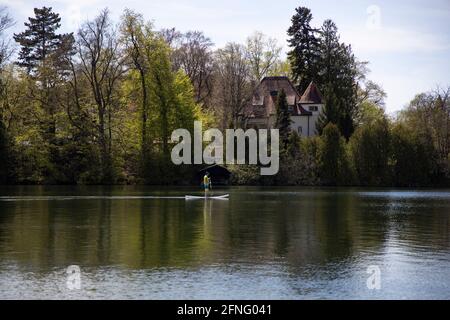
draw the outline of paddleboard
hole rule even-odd
[[[224,194],[226,195],[216,196],[206,196],[208,197],[202,196],[196,196],[186,195],[185,198],[187,200],[206,199],[211,199],[224,200],[228,200],[229,194]]]

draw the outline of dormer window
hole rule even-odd
[[[256,106],[263,106],[264,104],[264,97],[255,95],[253,98],[252,104]]]
[[[313,112],[317,112],[318,110],[318,106],[309,106],[309,111]]]
[[[279,96],[278,95],[278,91],[276,90],[272,90],[274,91],[270,91],[270,95],[273,97]]]

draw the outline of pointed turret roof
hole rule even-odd
[[[322,104],[322,96],[319,90],[315,84],[314,82],[311,82],[301,97],[300,102],[301,103],[307,103],[305,104],[312,103]]]

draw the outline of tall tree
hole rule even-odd
[[[14,24],[14,21],[6,10],[6,7],[0,7],[0,72],[3,71],[4,66],[11,56],[13,51],[10,42],[7,38],[4,32]]]
[[[288,104],[285,91],[283,89],[278,95],[276,109],[276,117],[275,128],[279,129],[279,133],[281,144],[282,150],[285,150],[287,146],[289,141],[291,120],[290,117],[290,113],[288,109]]]
[[[140,86],[141,98],[141,145],[142,167],[148,161],[150,149],[150,141],[147,132],[150,104],[148,82],[148,73],[151,67],[147,58],[148,48],[148,39],[153,37],[153,33],[150,24],[145,25],[142,15],[127,9],[122,17],[121,29],[122,37],[127,55],[130,58],[131,68],[137,71]]]
[[[61,105],[58,101],[67,76],[67,66],[63,63],[65,55],[69,52],[73,52],[73,34],[58,34],[57,31],[60,27],[61,18],[58,13],[53,12],[51,7],[34,8],[34,17],[28,17],[29,22],[24,23],[26,30],[14,35],[14,39],[20,46],[17,65],[24,68],[27,74],[27,95],[30,99],[29,103],[37,106],[33,113],[35,125],[42,136],[44,143],[41,147],[46,150],[47,157],[44,170],[50,181],[57,182],[63,174],[63,162],[60,156],[62,142],[56,134],[58,127],[63,126],[58,121],[58,113],[62,111]]]
[[[317,64],[318,75],[317,75],[319,87],[324,94],[325,104],[325,111],[320,120],[318,126],[319,133],[330,122],[337,124],[343,136],[348,140],[354,130],[354,118],[357,112],[357,104],[356,100],[358,71],[356,62],[350,46],[340,43],[339,37],[336,25],[330,20],[326,20],[321,28],[319,45],[320,49],[320,55]]]
[[[289,37],[288,41],[291,51],[287,54],[291,64],[292,73],[294,82],[298,84],[298,90],[302,93],[306,89],[310,82],[316,79],[319,71],[317,68],[317,62],[319,58],[319,47],[318,30],[314,28],[310,25],[312,19],[312,15],[310,9],[303,7],[298,7],[294,15],[291,20],[291,25],[288,30],[287,33]]]
[[[81,62],[81,70],[83,75],[90,87],[90,96],[96,108],[96,135],[99,142],[101,154],[101,182],[110,182],[114,181],[114,168],[112,155],[113,133],[113,121],[114,115],[120,106],[117,93],[119,83],[126,69],[124,67],[124,58],[120,46],[117,35],[111,23],[108,10],[105,9],[93,20],[84,23],[78,32],[77,49],[78,57]]]
[[[0,170],[0,184],[7,182],[10,169],[10,162],[11,152],[9,136],[4,122],[6,118],[4,114],[6,110],[8,102],[7,77],[5,73],[5,67],[12,53],[12,50],[9,42],[6,38],[4,31],[13,25],[13,20],[4,7],[0,7],[0,163],[2,163]]]
[[[412,100],[407,108],[400,113],[398,121],[405,125],[409,130],[413,130],[422,140],[428,140],[428,144],[432,145],[436,151],[441,172],[450,180],[450,87],[445,88],[438,88],[433,91],[419,94]]]
[[[221,126],[224,128],[236,128],[241,126],[244,114],[245,108],[251,97],[252,86],[251,83],[251,74],[248,62],[246,58],[245,49],[243,46],[235,43],[229,43],[222,49],[216,51],[216,75],[215,80],[217,83],[216,100],[216,105],[221,107],[218,112],[222,120]]]
[[[55,89],[59,84],[61,78],[67,71],[66,65],[62,63],[64,55],[68,52],[72,52],[73,38],[73,34],[56,34],[61,25],[60,24],[61,19],[58,13],[53,12],[51,7],[34,8],[35,17],[28,17],[29,22],[24,23],[26,30],[18,34],[14,34],[15,41],[20,45],[20,48],[17,65],[25,68],[27,72],[37,84],[39,93],[35,95],[31,90],[31,95],[39,102],[50,118],[48,131],[52,136],[56,130],[54,116],[57,111],[57,104],[55,101]]]
[[[158,33],[171,48],[176,49],[179,45],[184,34],[174,28],[162,28]]]
[[[197,103],[202,104],[205,109],[210,107],[210,100],[213,88],[213,57],[212,48],[213,42],[200,31],[189,31],[183,34],[180,34],[176,42],[171,40],[173,51],[171,55],[172,59],[172,63],[174,70],[183,70],[190,79],[194,87],[195,93],[195,98]]]
[[[6,66],[14,50],[11,47],[10,42],[5,34],[5,30],[6,30],[14,24],[13,20],[10,16],[5,7],[0,7],[0,104],[4,99],[5,91],[6,89],[5,76],[4,74]],[[2,119],[2,113],[3,107],[0,111],[0,122]]]
[[[144,24],[142,17],[130,11],[126,11],[122,19],[121,31],[127,55],[130,61],[130,71],[127,78],[128,87],[132,91],[137,87],[140,94],[131,101],[142,104],[142,115],[141,120],[143,161],[141,167],[144,180],[149,183],[168,183],[177,177],[176,173],[178,169],[171,166],[170,161],[169,141],[172,130],[179,128],[193,129],[193,122],[199,115],[198,106],[194,98],[196,91],[193,87],[190,77],[183,71],[184,67],[172,68],[173,53],[163,34],[152,32],[150,24]]]
[[[279,58],[282,48],[278,44],[276,39],[268,37],[261,32],[257,31],[247,38],[246,43],[247,58],[248,58],[252,74],[253,80],[257,82],[261,81],[266,76],[274,72],[276,67],[278,67],[280,62]]]
[[[72,34],[57,34],[56,31],[60,28],[61,24],[60,23],[61,19],[58,13],[53,12],[51,7],[45,7],[41,8],[35,8],[34,11],[35,17],[28,17],[29,22],[24,23],[27,29],[23,32],[18,34],[14,34],[15,41],[18,42],[21,47],[18,59],[18,65],[26,68],[29,73],[35,73],[43,72],[41,68],[45,68],[51,55],[58,51],[66,37],[70,37]]]

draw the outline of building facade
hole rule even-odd
[[[246,124],[247,128],[273,128],[276,120],[276,108],[278,95],[283,89],[286,94],[291,121],[291,129],[296,131],[301,136],[309,137],[317,135],[316,124],[320,114],[324,106],[322,97],[316,85],[312,81],[302,95],[299,94],[294,86],[287,77],[265,77],[260,83],[255,90],[252,98],[246,110]]]

